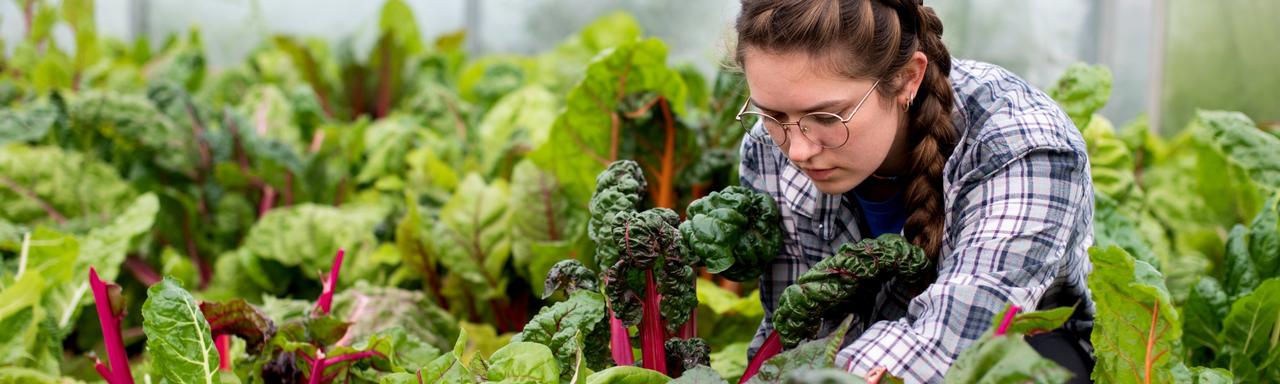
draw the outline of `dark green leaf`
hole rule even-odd
[[[738,186],[731,186],[692,202],[686,211],[687,221],[680,224],[680,230],[692,255],[707,267],[707,272],[720,274],[734,281],[750,281],[759,277],[781,249],[780,217],[776,204],[769,196]]]
[[[1223,323],[1223,329],[1218,339],[1222,341],[1221,352],[1227,359],[1230,370],[1239,382],[1266,382],[1280,377],[1280,279],[1270,279],[1265,281],[1249,294],[1240,298],[1233,304]]]
[[[609,336],[609,327],[603,297],[594,291],[580,290],[570,295],[569,299],[544,308],[524,327],[522,332],[514,337],[512,341],[537,342],[548,346],[560,362],[562,372],[571,373],[575,355],[581,350],[586,360],[586,365],[593,369],[602,369],[610,363],[608,350]]]
[[[598,279],[595,273],[577,260],[562,260],[554,265],[546,276],[544,289],[543,300],[549,297],[554,293],[563,289],[566,295],[572,295],[575,291],[582,290],[593,292],[598,291]]]
[[[264,345],[275,333],[275,324],[262,313],[242,299],[234,299],[225,303],[209,302],[201,302],[199,307],[203,315],[208,321],[214,337],[225,334],[234,335],[245,341],[248,353],[253,354],[259,353]]]

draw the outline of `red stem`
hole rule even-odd
[[[219,369],[228,372],[232,371],[232,364],[230,352],[230,335],[228,334],[217,335],[215,342],[219,356]]]
[[[681,328],[678,333],[678,337],[682,339],[687,339],[697,337],[697,309],[696,307],[691,310],[691,314],[689,319]]]
[[[629,366],[634,364],[634,357],[627,327],[616,317],[611,309],[608,309],[609,314],[611,334],[611,353],[616,365],[621,366]]]
[[[782,346],[779,335],[776,331],[772,331],[756,354],[751,360],[745,372],[738,382],[738,384],[744,384],[757,374],[763,363],[774,356],[778,355],[782,350]]]
[[[154,285],[162,280],[161,276],[148,264],[143,260],[135,256],[128,256],[124,263],[126,268],[130,271],[132,275],[145,285],[148,286]]]
[[[1004,317],[994,333],[995,336],[1001,336],[1006,334],[1008,328],[1021,308],[1015,305],[1016,306],[1010,306],[1009,310],[1006,312]]]
[[[52,219],[60,225],[65,224],[68,219],[49,203],[41,198],[33,191],[24,187],[8,177],[0,176],[0,183],[19,194],[35,201],[46,213]]]
[[[283,194],[283,206],[292,206],[294,203],[294,174],[290,171],[285,171],[284,187]]]
[[[667,375],[666,356],[664,343],[666,336],[659,310],[660,301],[652,270],[646,270],[646,288],[642,319],[640,330],[640,335],[642,342],[642,364],[644,368],[656,371]]]
[[[315,306],[315,311],[321,315],[326,315],[330,312],[334,293],[339,273],[343,260],[345,252],[343,249],[339,249],[335,258],[332,269],[330,270],[329,275],[322,283],[323,287],[322,293]]]
[[[108,375],[103,377],[111,384],[134,384],[128,363],[128,358],[120,331],[120,322],[123,317],[123,311],[118,314],[113,311],[108,290],[108,284],[101,280],[93,267],[90,268],[90,284],[94,298],[97,312],[99,316],[100,326],[102,330],[110,367],[102,367],[98,369],[101,374],[104,370]]]

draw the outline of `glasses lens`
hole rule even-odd
[[[787,135],[781,123],[777,120],[769,116],[751,112],[741,114],[741,123],[744,129],[752,138],[761,142],[771,142],[776,145],[780,146],[786,143]],[[757,125],[761,125],[761,128],[756,128]]]
[[[840,117],[834,114],[826,113],[813,113],[802,117],[799,123],[804,128],[800,130],[807,138],[825,148],[829,149],[839,147],[843,145],[847,142],[849,135],[849,130]]]

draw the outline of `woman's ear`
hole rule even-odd
[[[899,75],[903,81],[903,85],[895,101],[900,104],[911,102],[915,96],[918,96],[918,90],[922,81],[928,65],[928,58],[922,51],[916,51],[904,66]]]

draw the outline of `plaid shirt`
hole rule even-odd
[[[862,376],[877,366],[910,382],[940,382],[954,359],[989,328],[993,316],[1008,304],[1043,309],[1080,304],[1071,325],[1077,328],[1088,327],[1094,310],[1085,279],[1091,268],[1086,249],[1092,242],[1093,191],[1084,141],[1070,119],[1051,98],[997,65],[954,59],[950,78],[955,92],[957,110],[953,118],[962,137],[944,167],[945,237],[935,282],[914,298],[891,280],[879,289],[870,318],[857,318],[835,364]],[[740,184],[770,195],[780,204],[785,247],[762,277],[760,287],[766,315],[750,349],[753,355],[772,328],[770,318],[783,290],[818,261],[833,253],[841,244],[860,240],[858,204],[843,196],[820,193],[811,182],[776,146],[746,138],[741,148]]]

